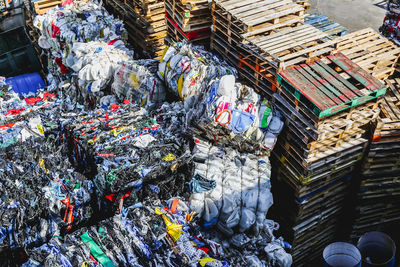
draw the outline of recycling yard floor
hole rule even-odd
[[[367,27],[370,27],[377,31],[382,24],[385,13],[385,9],[386,1],[380,0],[310,0],[311,7],[308,13],[320,13],[325,15],[336,22],[347,28],[350,33]]]

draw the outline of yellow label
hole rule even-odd
[[[176,156],[170,153],[166,155],[163,159],[163,160],[167,162],[172,161],[176,159]]]
[[[166,53],[169,48],[169,46],[166,46],[164,49],[162,56],[160,60],[160,62],[163,62],[164,57]]]
[[[37,127],[38,130],[41,135],[44,135],[44,131],[42,125],[38,124]]]
[[[40,166],[44,169],[46,174],[50,173],[49,172],[48,168],[47,170],[44,163],[44,159],[40,159],[39,162],[39,166]]]
[[[211,262],[215,262],[215,259],[214,259],[210,257],[207,258],[199,259],[199,263],[202,267],[206,266],[207,263]]]
[[[287,162],[287,158],[284,156],[282,156],[280,160],[282,164],[286,164],[284,163]]]
[[[181,99],[183,99],[182,93],[183,85],[183,74],[179,77],[178,82],[178,94]]]

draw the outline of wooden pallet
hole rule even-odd
[[[175,21],[171,18],[167,12],[166,11],[165,16],[168,28],[168,35],[172,37],[175,41],[184,41],[182,40],[196,44],[203,44],[208,47],[209,46],[211,31],[212,30],[208,27],[202,28],[202,29],[190,32],[184,32]]]
[[[277,174],[278,179],[288,184],[294,191],[294,196],[297,198],[301,198],[307,195],[316,190],[323,188],[331,183],[336,181],[347,175],[352,173],[355,168],[354,162],[349,162],[349,163],[336,168],[332,168],[332,171],[326,171],[325,173],[319,174],[311,177],[305,177],[296,172],[293,168],[288,165],[283,166],[278,163],[275,166]],[[276,155],[272,152],[272,159],[277,163]]]
[[[385,197],[390,195],[390,197],[400,197],[400,183],[391,183],[382,185],[365,186],[361,186],[360,188],[360,192],[358,193],[358,197],[361,201],[370,200],[379,200],[381,201],[385,200]]]
[[[327,17],[321,14],[319,14],[313,13],[315,14],[310,14],[305,17],[305,23],[313,26],[326,33],[328,36],[333,37],[343,36],[347,33],[347,29],[339,24],[332,21]]]
[[[271,99],[272,94],[277,91],[277,86],[276,75],[274,69],[270,66],[264,64],[263,60],[258,57],[247,56],[245,59],[239,51],[239,61],[238,66],[239,72],[244,79],[249,83],[254,83],[260,87],[264,95],[266,95]]]
[[[304,9],[306,10],[310,9],[311,6],[309,2],[307,1],[309,0],[294,0],[295,3],[300,5],[303,6]]]
[[[105,3],[106,8],[113,14],[123,20],[128,34],[128,39],[135,49],[135,51],[142,57],[160,58],[165,47],[164,39],[167,35],[167,26],[165,20],[165,13],[164,2],[159,0],[153,0],[149,1],[145,0],[124,1],[120,0],[106,0]]]
[[[378,79],[384,80],[393,74],[397,62],[400,55],[400,48],[392,42],[370,28],[368,28],[347,35],[339,38],[335,46],[335,51],[341,52],[354,62]]]
[[[271,34],[282,28],[296,25],[304,21],[304,7],[296,4],[289,0],[249,0],[245,1],[233,0],[214,0],[212,6],[211,12],[214,31],[218,31],[218,37],[223,35],[227,42],[226,50],[237,50],[238,45],[242,43],[247,38],[255,38],[258,36]],[[230,55],[226,53],[223,55],[226,60]],[[230,61],[237,61],[235,59]]]
[[[254,54],[263,58],[265,62],[279,70],[287,68],[296,64],[303,63],[329,54],[333,49],[332,45],[337,42],[334,40],[327,40],[328,35],[313,26],[306,24],[295,27],[289,27],[278,31],[272,34],[246,40],[243,45],[244,57]]]
[[[229,45],[225,45],[223,41],[218,37],[218,31],[214,31],[211,35],[210,46],[212,51],[216,52],[218,54],[226,61],[233,66],[237,66],[238,64],[238,55],[235,49],[229,49]]]
[[[181,1],[175,0],[165,0],[165,7],[166,11],[171,19],[176,22],[181,29],[185,32],[195,31],[206,28],[211,26],[212,22],[211,17],[211,13],[208,7],[208,3],[204,3],[202,6],[198,5],[193,6],[189,4],[182,4]]]
[[[361,228],[372,223],[381,222],[396,219],[400,217],[400,211],[398,208],[399,202],[388,202],[380,204],[375,204],[380,202],[374,201],[376,203],[371,203],[367,202],[363,205],[358,207],[358,213],[354,223],[354,228]],[[363,208],[367,208],[367,211],[363,210]]]
[[[297,22],[302,22],[304,18],[304,7],[294,3],[290,0],[274,0],[270,1],[262,0],[213,0],[212,12],[218,15],[218,16],[229,29],[234,31],[239,34],[244,34],[245,38],[267,33],[286,23],[285,25],[291,25]],[[233,30],[230,26],[236,27]]]
[[[354,129],[359,129],[366,126],[372,122],[375,122],[380,112],[377,101],[369,102],[361,106],[353,107],[346,111],[318,121],[311,121],[307,114],[303,112],[307,108],[299,108],[300,105],[297,105],[291,101],[283,98],[281,93],[286,92],[280,90],[278,94],[273,94],[273,105],[284,115],[289,127],[289,131],[294,131],[307,149],[311,149],[319,144],[323,144],[324,142],[339,141],[342,135],[348,135],[349,132],[354,132]]]
[[[400,141],[400,79],[395,79],[386,81],[388,86],[387,94],[382,100],[380,104],[381,112],[379,117],[377,123],[373,136],[372,141],[375,142],[396,141]]]
[[[311,163],[307,162],[298,151],[296,151],[297,146],[293,144],[294,140],[289,138],[287,139],[281,139],[276,146],[274,152],[278,157],[283,166],[286,166],[291,169],[296,173],[296,178],[304,183],[311,181],[314,177],[318,177],[328,172],[332,172],[358,162],[362,158],[365,147],[364,143],[358,144],[358,142],[352,141],[342,144],[341,149],[342,149],[341,153],[337,156],[328,157]],[[357,145],[351,147],[352,143]]]
[[[61,5],[62,1],[60,0],[42,0],[33,3],[35,11],[38,15],[42,15],[46,13],[47,11],[56,7],[59,5]]]
[[[385,175],[381,173],[377,175],[364,176],[364,174],[362,177],[361,186],[370,186],[378,184],[382,184],[399,183],[400,181],[400,176],[396,175],[397,174]]]
[[[375,78],[352,62],[341,53],[337,53],[328,57],[305,64],[302,64],[280,72],[277,77],[279,83],[282,85],[283,89],[288,91],[308,107],[317,118],[326,117],[376,98],[386,93],[386,87]]]
[[[351,176],[346,176],[328,184],[308,194],[301,198],[297,198],[293,199],[287,196],[291,196],[293,191],[289,186],[284,183],[280,183],[277,181],[272,181],[275,187],[274,192],[276,196],[276,201],[279,202],[279,209],[282,210],[282,209],[286,210],[285,216],[291,223],[297,224],[308,219],[314,215],[319,213],[323,209],[329,208],[333,206],[338,205],[344,200],[344,197],[347,193]]]

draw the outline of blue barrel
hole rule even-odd
[[[324,267],[361,267],[361,255],[359,250],[354,245],[347,243],[341,242],[337,242],[329,245],[323,250]]]
[[[37,73],[30,73],[8,78],[6,79],[6,83],[10,84],[12,86],[11,90],[12,90],[20,95],[26,94],[31,93],[29,92],[35,93],[40,89],[41,89],[45,88],[45,84],[43,80],[39,74]]]
[[[361,253],[362,257],[363,267],[393,267],[395,263],[395,259],[396,247],[394,241],[387,235],[381,232],[369,232],[360,237],[357,246]]]

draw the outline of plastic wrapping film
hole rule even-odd
[[[217,223],[218,227],[224,227],[223,232],[233,234],[236,227],[239,232],[244,232],[252,227],[255,232],[258,232],[264,222],[266,214],[269,208],[273,203],[272,193],[270,191],[270,184],[271,166],[267,157],[257,156],[250,154],[242,154],[232,149],[224,149],[210,144],[197,138],[194,152],[195,174],[194,178],[191,182],[191,206],[197,213],[201,215],[207,225],[213,225]],[[204,186],[204,181],[214,181],[212,186]],[[199,182],[200,178],[203,179],[203,183]]]

